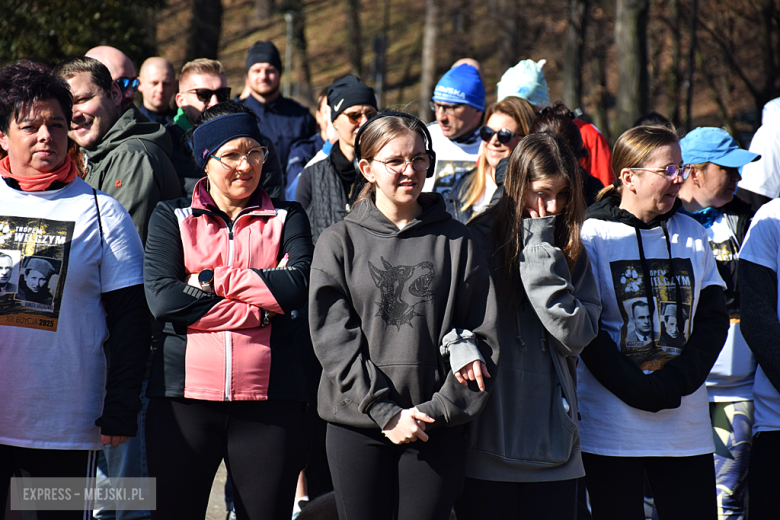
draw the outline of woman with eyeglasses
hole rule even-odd
[[[585,211],[581,193],[580,166],[565,140],[557,135],[537,133],[524,137],[508,159],[504,196],[468,224],[489,260],[496,289],[501,357],[494,388],[484,411],[475,419],[470,430],[464,490],[455,507],[459,520],[491,518],[526,518],[555,520],[575,517],[578,478],[584,475],[577,428],[576,357],[596,335],[600,305],[597,288],[579,234]]]
[[[446,197],[449,213],[465,224],[470,218],[484,210],[490,203],[497,186],[495,175],[497,165],[503,159],[508,158],[521,138],[528,134],[535,117],[535,113],[530,103],[518,97],[508,97],[489,106],[485,114],[486,124],[479,129],[479,136],[483,142],[476,168],[458,180]]]
[[[428,172],[432,173],[433,158],[430,152],[430,135],[419,118],[390,111],[369,121],[355,144],[359,170],[366,180],[365,188],[345,219],[324,231],[315,249],[309,293],[309,319],[314,349],[323,367],[318,406],[319,415],[328,422],[327,449],[340,519],[406,520],[421,518],[432,520],[447,520],[463,480],[467,424],[484,407],[498,358],[495,307],[487,264],[467,229],[449,216],[439,193],[421,193]]]
[[[240,518],[289,519],[298,475],[304,464],[306,383],[292,314],[306,303],[308,274],[313,250],[308,219],[299,204],[271,199],[260,186],[267,151],[262,145],[256,116],[245,106],[230,101],[205,110],[192,132],[193,158],[207,175],[196,184],[191,200],[186,198],[160,204],[151,217],[144,266],[145,289],[151,312],[165,324],[165,341],[155,354],[147,394],[150,398],[146,428],[149,475],[157,478],[157,506],[152,518],[203,518],[214,476],[223,458],[231,475],[236,511]]]
[[[313,239],[315,244],[324,229],[341,220],[347,213],[362,188],[362,182],[353,163],[355,136],[362,125],[377,113],[377,99],[373,89],[353,75],[347,75],[333,83],[328,90],[327,95],[332,124],[338,133],[338,141],[332,146],[329,156],[319,152],[307,165],[301,173],[296,190],[295,200],[305,208],[311,222]]]
[[[581,233],[597,282],[602,304],[599,336],[582,352],[578,370],[579,426],[587,483],[594,519],[644,519],[643,491],[646,474],[660,519],[716,518],[716,491],[708,397],[704,383],[726,339],[729,323],[723,288],[704,228],[692,219],[678,213],[681,203],[676,195],[690,170],[684,166],[676,132],[661,126],[639,126],[626,131],[616,142],[613,153],[613,167],[618,179],[599,194],[599,201],[590,208]],[[661,331],[673,312],[680,341],[665,341]]]

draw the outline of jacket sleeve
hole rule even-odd
[[[218,295],[230,300],[236,300],[279,313],[286,314],[305,306],[308,295],[308,281],[313,253],[313,246],[308,218],[299,204],[291,203],[283,228],[277,262],[287,254],[288,260],[285,266],[262,269],[244,269],[227,266],[215,267],[214,272],[214,292]]]
[[[321,267],[343,265],[343,260],[330,248],[318,247],[311,272],[309,300],[309,323],[314,350],[323,368],[323,375],[335,383],[339,391],[357,404],[360,413],[374,413],[387,419],[376,421],[381,429],[395,415],[403,409],[387,398],[390,392],[389,382],[386,377],[366,355],[368,351],[367,341],[362,331],[360,318],[352,307],[350,294],[343,275],[338,268],[325,270]],[[319,242],[325,244],[329,241],[325,238]]]
[[[312,170],[313,166],[305,167],[301,172],[299,180],[296,189],[295,200],[301,204],[304,209],[308,209],[311,204],[312,196],[311,181],[312,183]]]
[[[263,135],[263,140],[261,144],[267,148],[269,153],[266,161],[263,166],[262,178],[260,183],[262,187],[270,197],[275,199],[284,200],[284,175],[276,149],[275,145],[267,136]]]
[[[741,330],[758,363],[774,387],[780,391],[780,351],[777,347],[777,342],[780,337],[780,324],[777,311],[777,273],[770,268],[740,258],[738,265],[738,274],[740,282],[741,310]]]
[[[598,322],[601,310],[601,302],[586,251],[583,247],[571,275],[563,251],[553,245],[556,216],[523,219],[523,238],[524,246],[520,256],[519,266],[521,277],[528,299],[546,330],[555,338],[554,347],[564,355],[577,357],[598,333]]]
[[[187,275],[184,265],[184,254],[177,219],[172,208],[166,204],[160,204],[151,216],[144,257],[144,288],[149,307],[153,315],[159,320],[189,326],[197,321],[213,308],[226,300],[212,296],[194,287],[189,286],[184,281]],[[221,307],[214,312],[222,312]]]
[[[460,272],[453,270],[453,276],[459,276],[460,280],[449,296],[453,299],[454,319],[445,332],[454,327],[471,331],[476,335],[478,348],[486,364],[489,373],[495,377],[499,360],[498,321],[497,297],[487,264],[481,251],[474,240],[466,240],[467,253],[463,268]],[[492,378],[485,378],[486,391],[481,392],[475,382],[469,382],[468,386],[461,385],[451,370],[447,370],[443,385],[428,402],[419,404],[417,408],[434,419],[435,423],[427,425],[427,430],[444,426],[452,426],[469,422],[480,413],[486,404],[494,384]]]
[[[137,414],[141,408],[140,393],[150,347],[151,335],[150,322],[143,290],[140,284],[108,292],[102,294],[109,336],[104,347],[108,350],[110,361],[108,370],[103,414],[95,423],[104,435],[133,436],[137,435]]]
[[[584,145],[587,149],[588,153],[588,157],[584,159],[582,166],[594,177],[600,180],[605,187],[614,182],[615,176],[612,170],[612,154],[608,142],[601,132],[594,125],[576,120],[574,121],[578,123]]]
[[[680,406],[681,398],[694,392],[704,383],[722,348],[728,333],[729,320],[722,288],[718,286],[708,286],[701,291],[694,321],[694,328],[681,354],[668,362],[659,370],[646,375],[635,363],[622,353],[606,331],[601,330],[595,340],[581,353],[580,357],[597,380],[606,388],[628,405],[646,411],[655,412]]]

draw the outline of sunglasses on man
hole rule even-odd
[[[482,126],[479,130],[479,135],[481,139],[485,142],[490,142],[493,136],[497,134],[497,138],[500,143],[506,145],[510,143],[510,141],[520,134],[518,134],[505,129],[498,131],[494,130],[487,126]]]
[[[217,101],[221,103],[226,101],[230,98],[231,88],[229,87],[225,87],[214,90],[201,88],[188,90],[187,92],[194,93],[201,102],[207,103],[211,100],[213,96],[216,96]]]
[[[135,92],[140,83],[139,78],[130,78],[122,77],[115,80],[115,83],[119,86],[122,91],[124,91],[131,87]]]

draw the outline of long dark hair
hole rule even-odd
[[[509,291],[513,301],[519,302],[523,293],[519,270],[519,260],[523,247],[523,236],[522,223],[526,197],[531,182],[560,175],[567,181],[569,197],[563,211],[556,218],[554,245],[562,250],[571,271],[583,248],[580,236],[580,231],[585,214],[579,166],[570,146],[562,137],[548,133],[535,133],[523,138],[510,156],[505,179],[505,192],[497,204],[489,208],[475,220],[490,219],[493,223],[490,233],[491,251],[497,261],[497,285],[500,291]]]

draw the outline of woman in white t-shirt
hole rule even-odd
[[[598,337],[582,352],[578,373],[578,393],[581,417],[580,428],[584,464],[594,519],[644,519],[643,493],[646,474],[661,519],[716,518],[715,484],[707,393],[703,384],[725,340],[729,322],[719,275],[703,228],[691,218],[677,213],[680,205],[677,195],[688,170],[684,169],[676,133],[662,126],[644,126],[631,129],[618,138],[613,154],[613,167],[618,180],[598,194],[599,201],[591,207],[581,233],[599,289],[603,307]],[[685,342],[669,341],[668,324],[674,321]]]

